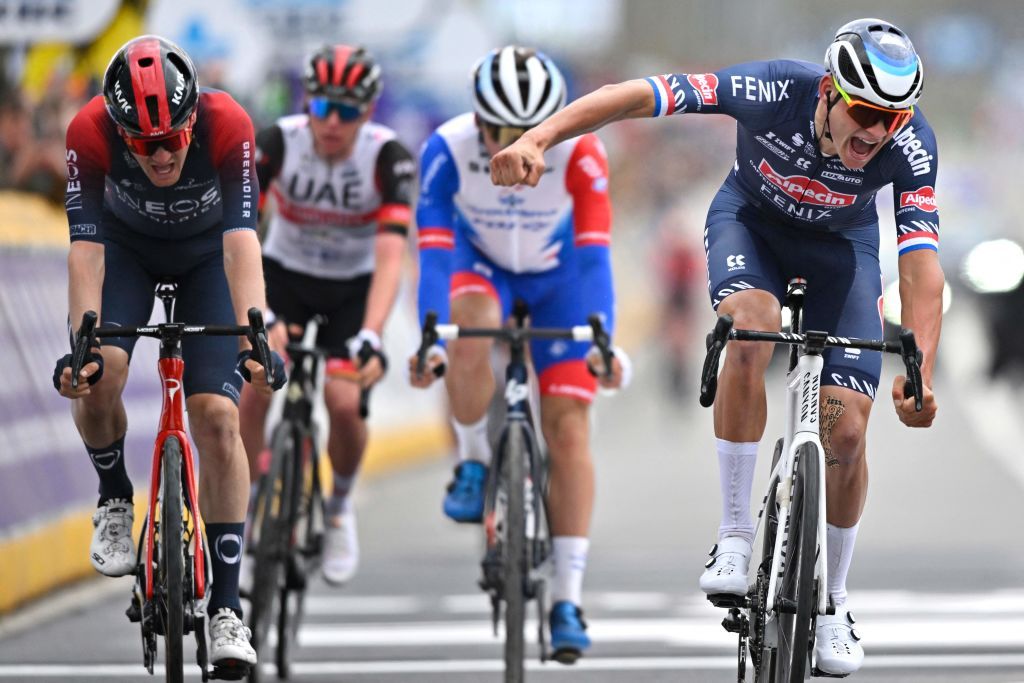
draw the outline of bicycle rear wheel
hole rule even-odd
[[[792,503],[788,525],[789,529],[786,547],[787,557],[776,602],[779,619],[776,679],[780,683],[797,683],[804,680],[808,665],[808,656],[811,632],[812,614],[816,601],[815,563],[817,552],[817,530],[819,506],[819,455],[813,444],[805,443],[797,448],[793,480]]]
[[[505,490],[507,506],[505,519],[504,588],[506,640],[505,647],[505,683],[519,683],[523,680],[524,658],[524,645],[526,554],[526,529],[524,492],[526,448],[524,430],[513,424],[506,434],[505,447],[501,463],[501,474]]]
[[[288,549],[290,526],[288,513],[292,488],[293,470],[292,465],[296,440],[291,426],[286,423],[276,429],[272,438],[270,464],[259,485],[253,517],[254,528],[258,531],[254,553],[254,566],[249,623],[252,634],[251,643],[259,658],[261,649],[268,640],[270,627],[273,622],[274,603],[281,586],[281,576]],[[249,670],[249,681],[253,683],[259,680],[259,666]]]
[[[182,450],[177,438],[172,436],[163,441],[162,456],[160,502],[160,553],[158,561],[164,609],[164,633],[166,681],[176,683],[183,681],[184,586],[183,493],[181,478]]]

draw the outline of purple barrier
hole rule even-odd
[[[71,419],[70,402],[54,392],[51,379],[55,360],[68,351],[66,250],[0,246],[0,490],[0,538],[18,533],[18,529],[52,520],[71,510],[95,506],[97,485],[96,475]],[[156,345],[143,342],[137,346],[125,395],[129,416],[129,429],[126,449],[129,472],[138,491],[146,488],[153,440],[160,406],[159,384],[155,369]]]

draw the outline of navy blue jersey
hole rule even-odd
[[[227,93],[205,89],[201,94],[191,144],[178,182],[168,187],[157,187],[151,183],[124,143],[105,109],[102,97],[94,97],[72,120],[66,135],[66,158],[68,173],[66,208],[71,240],[103,241],[105,231],[129,232],[121,236],[136,244],[144,244],[147,239],[168,240],[186,240],[203,236],[220,243],[221,233],[236,229],[256,229],[258,186],[254,163],[255,148],[253,126],[247,114]]]
[[[893,185],[899,254],[922,248],[937,250],[939,220],[934,190],[938,161],[935,137],[919,106],[910,121],[860,170],[847,169],[837,157],[823,157],[815,131],[814,116],[818,101],[818,86],[825,68],[814,64],[789,59],[739,64],[708,74],[670,74],[646,78],[655,94],[655,116],[686,113],[725,114],[737,120],[736,162],[725,183],[772,219],[808,229],[838,232],[877,224],[874,196],[884,185]]]

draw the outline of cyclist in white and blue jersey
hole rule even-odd
[[[736,162],[710,207],[705,230],[711,300],[719,314],[731,314],[740,328],[779,330],[782,298],[789,278],[800,275],[810,281],[804,315],[808,329],[822,329],[841,336],[877,338],[882,333],[878,219],[874,199],[879,188],[893,185],[903,325],[914,330],[923,352],[924,410],[918,414],[903,392],[904,377],[896,377],[891,393],[899,418],[909,427],[930,427],[937,409],[931,385],[941,320],[943,276],[937,256],[939,222],[934,190],[938,159],[934,134],[918,104],[923,84],[922,64],[908,37],[890,22],[863,18],[840,27],[826,53],[824,67],[788,59],[741,64],[708,74],[671,74],[606,86],[582,98],[531,131],[492,160],[492,177],[497,184],[536,183],[544,171],[544,151],[563,140],[619,119],[687,113],[725,114],[737,120]],[[865,432],[880,373],[881,360],[878,354],[838,348],[825,353],[822,380],[822,439],[828,464],[828,591],[836,613],[817,618],[814,666],[824,673],[843,676],[859,669],[864,655],[846,603],[846,581],[867,487]],[[757,448],[764,431],[767,413],[764,374],[771,356],[771,346],[738,343],[726,357],[714,412],[724,507],[718,540],[700,582],[706,593],[745,594],[753,534],[749,500]]]

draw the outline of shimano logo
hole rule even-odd
[[[177,82],[172,100],[175,105],[180,105],[183,98],[185,87],[185,80],[183,75],[180,71],[177,75]]]

